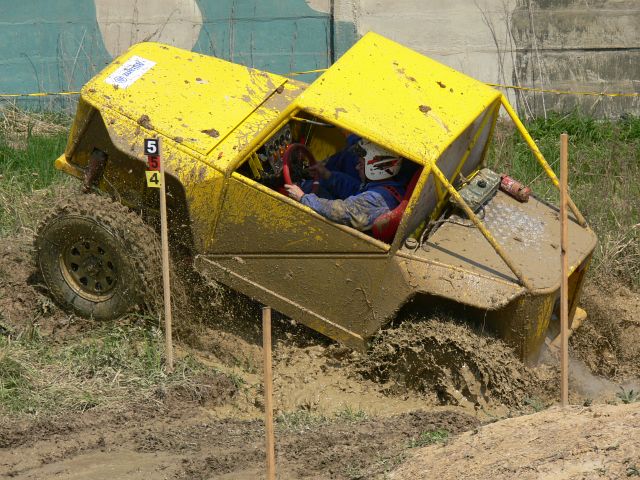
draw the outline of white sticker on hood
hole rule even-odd
[[[156,62],[137,56],[133,56],[122,65],[114,72],[106,78],[105,82],[123,89],[127,88],[154,66]]]

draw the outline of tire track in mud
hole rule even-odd
[[[526,396],[538,387],[534,372],[523,365],[508,347],[499,340],[477,334],[467,326],[444,320],[430,319],[421,321],[407,321],[398,327],[385,330],[376,338],[370,351],[356,363],[356,369],[363,376],[384,384],[389,394],[398,394],[411,389],[434,397],[438,403],[478,408],[488,408],[497,404],[513,407],[521,407]]]
[[[63,416],[49,418],[29,424],[22,420],[3,421],[0,454],[0,475],[18,479],[39,478],[57,479],[82,478],[89,473],[93,480],[113,479],[114,470],[121,480],[157,478],[183,479],[236,478],[254,478],[264,471],[264,427],[262,421],[212,417],[211,412],[188,401],[164,403],[147,402],[130,405],[119,411],[86,411],[73,419]],[[405,451],[424,431],[445,430],[452,436],[479,426],[479,421],[467,414],[450,411],[417,411],[389,417],[351,421],[337,420],[319,424],[290,427],[276,424],[276,438],[279,474],[285,478],[354,478],[355,471],[363,478],[372,478],[380,475],[402,460]]]

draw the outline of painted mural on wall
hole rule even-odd
[[[142,41],[158,41],[278,73],[325,68],[336,54],[331,48],[347,49],[356,39],[355,27],[338,21],[332,27],[330,12],[312,9],[304,0],[245,1],[227,0],[104,0],[84,1],[70,0],[19,2],[0,0],[0,92],[13,93],[68,91],[78,90],[84,83],[132,44]],[[341,36],[331,38],[337,27]]]

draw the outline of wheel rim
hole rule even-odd
[[[69,286],[79,295],[88,300],[96,302],[105,301],[113,296],[118,282],[118,272],[116,268],[116,263],[108,246],[94,239],[84,238],[68,245],[62,250],[59,259],[61,272]]]

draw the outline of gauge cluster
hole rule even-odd
[[[272,172],[276,175],[280,175],[282,173],[283,165],[283,154],[286,149],[293,141],[290,125],[285,125],[260,148],[257,153],[260,160],[263,164],[269,164]]]

